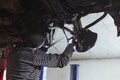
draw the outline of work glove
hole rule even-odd
[[[73,46],[74,51],[76,52],[77,51],[74,43],[75,41],[74,37],[73,39],[72,37],[68,42],[68,44],[72,44]]]

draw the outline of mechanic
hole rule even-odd
[[[70,59],[70,57],[72,56],[73,53],[75,51],[73,50],[73,46],[75,46],[72,43],[69,43],[65,50],[62,54],[46,54],[46,51],[43,50],[43,46],[44,46],[46,40],[46,36],[49,31],[46,27],[47,25],[45,25],[45,23],[43,23],[45,21],[43,20],[43,22],[40,22],[41,20],[38,19],[42,19],[42,18],[40,18],[38,17],[37,19],[36,16],[32,15],[31,13],[36,12],[36,11],[34,11],[32,12],[31,10],[31,8],[28,7],[28,8],[26,8],[28,10],[30,9],[30,11],[27,11],[28,14],[21,14],[19,15],[19,14],[17,14],[18,17],[15,16],[15,20],[14,20],[15,22],[14,22],[15,24],[14,25],[11,25],[11,21],[9,20],[9,18],[7,19],[7,18],[2,18],[2,20],[5,20],[5,27],[4,28],[6,28],[7,27],[7,29],[8,29],[8,25],[10,27],[9,30],[6,31],[11,33],[9,33],[11,35],[12,34],[12,36],[18,38],[20,37],[21,40],[17,42],[16,42],[10,46],[12,47],[11,52],[9,54],[7,59],[7,74],[6,74],[6,80],[39,80],[39,76],[40,76],[40,68],[41,66],[46,66],[46,67],[54,67],[54,68],[57,68],[58,67],[61,68],[67,65]],[[18,35],[13,35],[14,33],[16,34],[17,33],[21,32],[22,34],[20,34],[19,36]],[[33,10],[39,9],[39,8],[36,8],[36,6],[38,6],[39,4],[37,5],[37,4],[35,4],[36,5],[35,8]],[[6,21],[10,21],[10,24],[6,23]],[[43,12],[43,10],[39,12]],[[31,12],[29,16],[29,12]],[[43,18],[43,19],[46,19],[46,18]],[[2,24],[3,24],[3,21],[2,21]],[[34,16],[33,18],[32,16]],[[39,16],[42,17],[42,16]],[[1,20],[1,17],[0,20]]]
[[[29,28],[28,31],[27,31],[22,35],[23,41],[24,39],[24,44],[22,43],[16,43],[15,46],[11,52],[8,57],[7,70],[7,77],[6,75],[7,80],[38,80],[40,75],[40,68],[41,66],[52,67],[57,68],[57,67],[61,68],[67,65],[70,60],[70,56],[71,57],[73,52],[74,52],[73,46],[75,46],[71,43],[69,43],[65,50],[62,54],[58,55],[60,54],[46,54],[46,53],[43,49],[42,51],[42,47],[45,43],[46,39],[46,37],[48,30],[46,27],[41,24],[42,25],[42,27],[38,26],[41,25],[38,23],[34,23],[34,25],[31,25],[33,24],[32,22]]]

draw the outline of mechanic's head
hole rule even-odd
[[[26,33],[25,31],[24,36],[25,40],[26,40],[33,45],[32,46],[32,47],[36,47],[39,46],[45,42],[47,37],[46,34],[47,36],[47,32],[48,34],[50,30],[49,30],[47,25],[45,24],[47,23],[42,22],[41,24],[38,20],[38,23],[37,21],[33,21],[33,23],[32,23],[28,26],[28,30],[26,30]],[[27,27],[27,26],[26,25],[26,27]]]
[[[37,33],[29,35],[30,39],[29,40],[32,45],[31,47],[34,47],[32,48],[36,47],[41,46],[45,43],[46,39],[46,32],[42,33],[37,34],[39,33]]]
[[[32,32],[30,34],[28,34],[28,37],[29,37],[28,39],[29,39],[29,42],[32,43],[32,47],[37,47],[44,44],[47,38],[46,34],[47,35],[47,33],[46,30],[44,28],[41,28],[42,29],[38,28],[38,30],[36,30],[36,32]],[[37,28],[36,28],[37,29]]]

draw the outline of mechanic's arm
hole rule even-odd
[[[33,61],[33,64],[36,66],[41,66],[54,67],[60,67],[61,68],[67,65],[70,60],[70,58],[72,55],[74,51],[73,46],[73,44],[69,44],[66,48],[65,51],[61,54],[60,55],[56,54],[46,54],[43,52],[39,52],[39,51],[36,53],[35,53]]]

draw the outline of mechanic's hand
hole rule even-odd
[[[75,43],[75,38],[74,40],[73,38],[69,40],[68,44],[72,44],[73,46],[74,51],[77,51],[75,45],[74,41]]]
[[[68,42],[68,44],[73,44],[73,39],[70,39]]]

